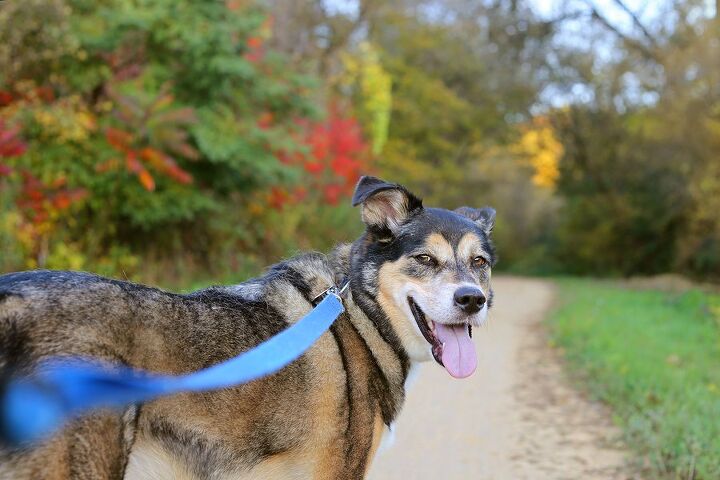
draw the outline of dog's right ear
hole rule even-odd
[[[362,220],[369,228],[382,230],[386,229],[395,234],[400,226],[412,215],[423,208],[421,200],[402,186],[398,184],[389,183],[372,176],[362,176],[358,182],[352,200],[352,206],[362,205]]]
[[[471,207],[464,206],[456,209],[455,212],[472,220],[479,226],[480,226],[487,235],[490,235],[494,227],[496,214],[495,209],[491,207],[484,207],[480,209],[471,208]]]

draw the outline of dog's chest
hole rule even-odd
[[[154,440],[139,440],[134,446],[127,467],[124,480],[203,480],[207,477],[196,475],[190,465],[182,459],[178,459]],[[282,455],[277,455],[262,462],[252,469],[240,471],[214,471],[212,477],[219,480],[257,480],[266,479],[289,480],[299,480],[312,478],[313,466],[309,459],[303,455],[289,453]]]

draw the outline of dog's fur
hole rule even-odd
[[[308,352],[278,373],[239,387],[204,393],[179,394],[127,408],[123,412],[100,411],[75,421],[54,437],[27,448],[0,448],[0,478],[5,479],[356,479],[363,478],[385,430],[394,421],[404,401],[406,379],[414,363],[433,358],[431,346],[422,335],[407,299],[411,298],[429,319],[439,323],[477,325],[484,321],[491,298],[490,269],[496,259],[489,238],[495,211],[463,207],[457,211],[423,208],[421,201],[401,186],[364,176],[357,188],[353,202],[360,205],[367,230],[355,243],[337,247],[330,255],[303,254],[273,266],[263,276],[235,286],[209,288],[185,296],[84,273],[40,271],[0,275],[0,368],[18,375],[31,374],[42,358],[58,355],[85,355],[152,371],[179,374],[199,370],[239,354],[286,328],[311,310],[311,300],[332,285],[351,282],[345,312]],[[453,291],[464,284],[480,288],[489,301],[470,316],[453,304]]]

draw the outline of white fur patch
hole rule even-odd
[[[247,282],[227,287],[227,290],[245,299],[253,301],[262,298],[265,294],[265,284],[262,282]]]
[[[392,448],[396,441],[395,423],[392,423],[384,429],[380,443],[375,456]],[[409,389],[416,383],[421,368],[421,364],[416,362],[411,362],[406,379],[405,378],[404,388],[407,396]]]
[[[173,456],[159,445],[157,443],[143,439],[138,439],[135,444],[130,455],[124,479],[127,480],[195,480],[195,476],[189,471],[184,463]]]

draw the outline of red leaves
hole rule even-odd
[[[272,187],[268,198],[268,202],[271,207],[278,210],[282,208],[289,200],[290,196],[286,190],[280,187],[274,186],[276,187]]]
[[[23,170],[21,174],[22,180],[21,189],[16,204],[23,211],[24,215],[32,224],[37,225],[47,222],[57,213],[68,209],[75,203],[84,199],[88,194],[86,190],[81,188],[71,189],[66,187],[66,177],[60,177],[50,184],[45,184],[27,170]]]
[[[326,122],[314,125],[309,132],[307,143],[311,147],[313,159],[306,164],[306,170],[318,177],[325,170],[331,171],[334,175],[343,179],[345,184],[353,186],[364,167],[363,161],[366,156],[367,146],[363,139],[359,125],[353,117],[341,117],[334,108]],[[324,169],[320,169],[318,165],[323,165]]]
[[[334,184],[329,184],[331,185],[326,185],[323,189],[324,200],[328,203],[332,205],[336,205],[339,201],[343,193],[343,186]]]
[[[272,17],[267,17],[256,34],[247,38],[246,43],[247,50],[244,57],[248,61],[252,63],[258,63],[265,57],[265,41],[270,35],[272,27]]]
[[[322,173],[326,166],[322,164],[324,163],[311,161],[310,162],[306,162],[304,165],[304,169],[309,173],[316,175]]]
[[[26,152],[27,146],[21,139],[19,135],[21,129],[17,126],[13,127],[8,127],[0,118],[0,158],[5,157],[12,157],[21,155]]]
[[[257,121],[257,125],[259,128],[264,130],[269,128],[273,125],[274,116],[272,112],[264,111],[259,117]]]
[[[299,165],[310,175],[305,181],[308,191],[315,192],[321,200],[334,206],[344,197],[350,195],[357,180],[363,171],[367,169],[368,147],[362,137],[360,126],[354,118],[341,116],[336,109],[331,109],[326,121],[313,124],[304,124],[305,135],[300,142],[309,147],[310,153],[305,155],[280,153],[279,158],[284,163]],[[274,208],[280,209],[284,204],[300,201],[306,197],[305,193],[301,196],[289,194],[283,190],[278,191],[276,186],[269,196],[268,203]]]
[[[11,92],[0,90],[0,108],[10,105],[15,99],[14,95]]]
[[[20,128],[16,126],[14,127],[8,127],[2,119],[0,119],[0,158],[7,158],[23,155],[27,149],[27,145],[22,140],[19,136]],[[12,173],[12,169],[6,165],[0,164],[0,177],[8,176]]]

